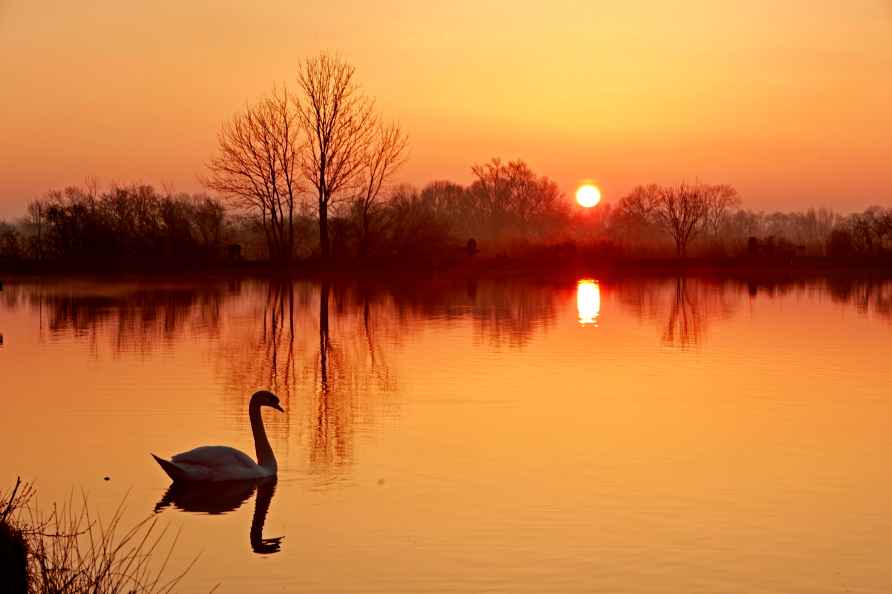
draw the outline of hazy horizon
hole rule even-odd
[[[52,2],[0,2],[0,52],[14,58],[0,63],[7,107],[0,116],[0,217],[19,217],[28,202],[50,190],[96,178],[101,184],[143,182],[190,192],[201,188],[197,178],[214,150],[221,121],[280,82],[293,84],[299,60],[322,51],[336,52],[357,66],[359,78],[387,116],[401,122],[411,139],[410,157],[396,181],[420,185],[439,178],[469,183],[471,165],[494,157],[526,159],[535,170],[554,179],[568,196],[583,179],[595,180],[611,203],[637,183],[695,180],[735,185],[747,208],[777,210],[826,207],[845,212],[890,202],[892,147],[892,3],[862,0],[843,7],[795,0],[778,7],[764,3],[690,1],[683,7],[654,7],[640,0],[618,6],[608,3],[454,2],[445,7],[391,0],[372,7],[360,2],[268,2],[261,6],[163,2],[137,6],[101,1],[88,7]]]

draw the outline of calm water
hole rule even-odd
[[[148,452],[168,455],[202,444],[229,444],[254,453],[245,406],[255,388],[269,388],[281,395],[287,413],[263,413],[281,469],[275,489],[177,495],[158,517],[183,531],[173,557],[176,568],[202,553],[181,591],[262,592],[627,592],[631,593],[892,592],[892,513],[892,284],[823,282],[770,286],[669,279],[648,281],[583,281],[561,285],[484,282],[388,290],[253,281],[120,283],[76,281],[6,283],[0,298],[2,413],[0,417],[0,480],[5,491],[19,474],[35,483],[45,504],[83,489],[94,506],[107,515],[127,494],[127,516],[134,522],[153,513],[169,483]]]

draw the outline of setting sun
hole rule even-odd
[[[579,205],[585,208],[591,208],[597,205],[601,199],[601,192],[594,184],[583,184],[576,190],[576,199]]]

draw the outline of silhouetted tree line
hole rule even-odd
[[[485,164],[472,166],[475,180],[467,187],[448,181],[436,181],[419,189],[404,185],[394,188],[388,197],[371,213],[360,214],[353,208],[344,208],[336,222],[333,251],[335,256],[362,255],[369,258],[397,258],[402,261],[410,260],[441,261],[458,257],[466,253],[469,240],[504,251],[510,246],[544,242],[559,236],[570,220],[570,206],[564,199],[555,182],[533,172],[524,161],[504,162],[494,159]]]
[[[701,184],[638,187],[613,205],[607,204],[585,211],[571,205],[552,180],[535,173],[525,162],[496,160],[473,166],[474,180],[468,185],[436,180],[420,189],[405,185],[393,187],[381,200],[344,202],[333,209],[329,222],[330,260],[352,265],[359,261],[412,263],[437,265],[457,262],[478,251],[485,257],[508,256],[534,258],[538,253],[545,262],[581,251],[612,259],[671,256],[742,257],[785,262],[800,256],[823,256],[839,259],[892,260],[892,209],[877,207],[845,216],[825,209],[786,213],[765,213],[742,209],[734,188]],[[145,185],[116,187],[101,192],[91,187],[55,191],[29,205],[27,216],[14,224],[0,222],[0,266],[8,267],[37,262],[69,268],[102,267],[118,268],[146,265],[169,267],[245,259],[278,261],[282,254],[269,241],[269,232],[259,214],[227,210],[223,202],[203,194],[163,194]],[[291,258],[305,259],[320,255],[317,213],[307,204],[299,204],[283,237],[292,237]]]
[[[404,185],[395,187],[373,212],[362,217],[349,207],[334,211],[331,255],[340,259],[361,258],[439,263],[452,262],[478,251],[485,257],[511,256],[542,260],[543,264],[582,253],[608,259],[671,257],[745,258],[760,261],[787,262],[796,257],[830,257],[840,259],[892,259],[892,209],[872,207],[861,213],[842,215],[822,208],[796,212],[758,212],[742,208],[739,194],[728,185],[691,184],[639,186],[614,204],[603,204],[585,211],[570,202],[551,179],[537,174],[523,161],[504,162],[496,158],[485,164],[473,166],[474,180],[467,186],[444,180],[432,182],[419,189]]]
[[[308,258],[351,266],[373,262],[406,265],[445,265],[481,253],[482,257],[519,257],[544,265],[568,261],[580,253],[602,259],[705,256],[787,261],[799,256],[892,259],[892,210],[876,207],[846,217],[824,209],[790,213],[765,213],[742,209],[739,194],[730,186],[699,183],[639,186],[615,202],[586,210],[576,207],[549,178],[537,174],[522,160],[504,162],[498,158],[472,166],[473,180],[468,186],[439,180],[420,188],[390,185],[405,156],[409,140],[397,123],[387,123],[359,84],[354,66],[335,56],[323,53],[299,63],[294,93],[284,85],[237,113],[222,126],[204,185],[220,196],[159,193],[150,186],[124,186],[100,192],[93,186],[55,191],[29,205],[27,217],[15,224],[0,222],[0,266],[7,268],[35,262],[69,268],[88,267],[176,266],[246,258],[284,265]]]
[[[102,192],[92,188],[69,187],[62,191],[52,191],[44,198],[29,204],[27,216],[14,225],[6,223],[0,224],[0,262],[11,265],[25,261],[59,265],[72,268],[99,267],[121,268],[136,265],[154,264],[171,266],[212,261],[225,256],[223,243],[226,214],[221,201],[206,195],[160,194],[150,185],[117,186]]]
[[[652,185],[637,188],[616,202],[585,211],[571,204],[552,181],[536,174],[522,161],[505,163],[497,159],[473,167],[475,180],[467,186],[441,180],[417,189],[407,186],[396,187],[377,213],[367,234],[365,255],[396,255],[406,258],[457,255],[470,243],[485,256],[503,255],[533,258],[539,253],[545,261],[583,252],[610,259],[650,257],[738,257],[784,261],[800,256],[827,256],[835,258],[892,258],[892,209],[875,207],[846,216],[824,209],[799,212],[759,212],[743,209],[737,192],[727,185],[683,184],[668,187]],[[348,211],[340,221],[337,243],[341,253],[355,255],[359,227]]]
[[[674,187],[647,186],[637,188],[621,199],[606,221],[605,236],[622,245],[624,253],[631,255],[666,255],[671,244],[677,256],[687,255],[729,257],[743,256],[761,259],[789,260],[798,256],[828,256],[834,258],[892,258],[892,209],[874,206],[861,213],[842,215],[826,209],[811,209],[800,212],[757,212],[740,208],[740,200],[733,188],[700,184],[682,184]]]

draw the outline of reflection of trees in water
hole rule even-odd
[[[300,295],[296,295],[293,283],[286,281],[272,281],[267,283],[246,283],[239,285],[238,298],[227,309],[227,329],[220,340],[216,357],[218,372],[224,383],[224,406],[239,429],[247,426],[247,412],[249,398],[258,389],[269,389],[279,396],[286,411],[267,426],[267,431],[286,448],[291,427],[291,409],[296,378],[294,360],[296,341],[301,335],[295,323],[295,299],[300,299]]]
[[[527,344],[537,331],[546,331],[556,321],[558,293],[554,287],[524,282],[483,282],[469,281],[464,284],[433,284],[417,287],[392,289],[396,305],[402,318],[453,320],[471,319],[474,324],[476,339],[497,346],[521,347]]]
[[[253,286],[246,292],[248,309],[243,311],[236,308],[228,313],[231,330],[223,352],[226,364],[225,371],[227,382],[243,389],[234,391],[235,400],[229,404],[246,410],[249,397],[257,387],[262,387],[274,391],[283,399],[286,406],[295,380],[294,359],[295,339],[301,335],[294,318],[295,292],[293,283],[282,281]]]
[[[833,301],[846,304],[852,304],[859,313],[866,314],[873,313],[892,322],[892,281],[858,281],[848,278],[838,278],[827,280],[827,288]]]
[[[322,472],[336,472],[352,463],[357,432],[376,423],[379,416],[392,414],[399,401],[392,397],[398,385],[389,357],[394,348],[399,348],[406,334],[426,319],[472,320],[480,338],[498,344],[523,345],[537,329],[554,322],[556,292],[546,287],[527,287],[521,284],[495,284],[417,287],[411,291],[275,281],[267,283],[246,283],[244,297],[247,308],[237,308],[227,316],[232,322],[221,345],[218,362],[226,387],[227,407],[237,419],[247,405],[247,398],[255,389],[268,388],[280,394],[290,418],[298,419],[294,434],[308,448],[310,468]],[[271,424],[270,432],[281,437],[290,429],[286,423]]]
[[[247,406],[247,397],[257,388],[268,388],[278,393],[283,400],[289,418],[299,419],[296,434],[309,447],[311,468],[330,472],[351,464],[356,427],[372,425],[378,415],[395,405],[390,395],[397,388],[381,337],[388,337],[399,325],[388,302],[373,295],[345,289],[336,290],[326,283],[319,285],[286,281],[251,285],[246,289],[248,310],[231,313],[234,328],[223,342],[218,362],[225,380],[227,409],[239,412]],[[288,423],[270,426],[271,433],[285,436],[289,431]]]
[[[766,295],[772,297],[796,293],[807,293],[817,297],[828,294],[833,302],[852,307],[862,315],[873,314],[892,321],[892,280],[881,278],[858,278],[846,275],[838,275],[821,278],[748,281],[747,285],[750,296],[754,297]]]
[[[620,303],[634,314],[637,318],[651,320],[662,318],[665,309],[664,286],[668,281],[662,280],[649,282],[645,280],[638,279],[628,282],[620,280],[609,284],[609,295],[615,296]]]
[[[660,326],[662,341],[668,345],[686,348],[701,344],[711,323],[732,317],[744,299],[768,298],[772,299],[798,293],[806,293],[815,295],[828,294],[834,302],[852,306],[862,314],[871,313],[892,320],[892,281],[860,280],[844,277],[831,277],[823,279],[799,279],[731,281],[717,281],[708,279],[679,277],[671,280],[650,280],[640,279],[630,282],[620,281],[610,287],[621,303],[642,319],[652,320]]]
[[[160,342],[172,345],[185,339],[212,338],[210,349],[223,387],[226,414],[240,429],[247,426],[247,400],[256,389],[267,388],[279,394],[288,412],[268,425],[278,447],[286,449],[294,438],[307,448],[309,467],[323,474],[337,473],[352,463],[357,436],[398,410],[397,377],[391,358],[409,334],[432,320],[471,323],[476,341],[518,349],[556,322],[559,299],[567,298],[567,293],[548,286],[519,282],[429,282],[400,287],[350,287],[283,280],[247,281],[190,286],[107,283],[5,285],[0,305],[6,309],[31,308],[38,310],[41,327],[51,335],[73,336],[99,349],[150,351]],[[663,343],[685,349],[702,343],[712,323],[732,315],[750,296],[783,295],[791,291],[829,292],[831,299],[892,320],[892,283],[860,281],[776,282],[723,282],[692,278],[606,282],[605,302],[616,300],[640,317],[657,325]]]
[[[713,321],[726,319],[732,316],[738,307],[740,291],[728,291],[728,287],[723,284],[719,284],[679,277],[675,281],[673,296],[662,334],[662,340],[664,344],[686,348],[699,345],[705,336],[706,324]]]
[[[675,286],[674,295],[667,320],[662,335],[662,341],[669,345],[677,345],[683,348],[698,345],[703,335],[703,318],[697,295],[691,290],[689,281],[684,278],[677,278]]]
[[[2,306],[8,310],[28,305],[39,312],[41,328],[54,336],[71,336],[90,339],[100,349],[99,339],[107,336],[114,351],[131,350],[149,351],[160,342],[172,343],[186,336],[218,337],[225,317],[249,317],[262,323],[253,343],[262,353],[239,347],[245,359],[241,373],[257,383],[288,391],[297,374],[291,354],[309,328],[297,320],[302,317],[318,330],[320,322],[318,311],[311,316],[305,309],[318,306],[320,288],[309,283],[293,283],[289,281],[251,282],[235,281],[189,285],[162,285],[115,283],[60,283],[7,285],[2,293]],[[385,351],[378,343],[378,335],[398,345],[402,334],[416,321],[434,318],[444,320],[473,319],[478,338],[497,345],[524,346],[537,330],[547,329],[556,320],[555,291],[550,287],[521,283],[472,282],[449,284],[427,283],[408,287],[368,288],[329,288],[335,318],[350,326],[350,331],[365,341],[365,350],[376,382],[388,382]],[[224,305],[232,300],[241,304],[234,309],[231,303],[224,315]],[[346,341],[339,338],[332,343],[342,347]],[[266,369],[266,378],[256,367]]]
[[[312,381],[312,401],[307,414],[311,439],[310,460],[312,469],[329,471],[348,466],[352,461],[357,427],[372,425],[380,414],[392,413],[397,401],[390,396],[396,391],[397,383],[387,356],[388,350],[381,345],[382,339],[399,327],[387,300],[362,291],[335,288],[324,282],[318,289],[317,329],[318,343],[302,359],[302,376]]]
[[[105,327],[111,331],[117,350],[133,347],[148,350],[160,340],[172,341],[180,337],[185,330],[196,327],[201,328],[207,335],[216,335],[219,329],[221,299],[219,293],[209,292],[199,293],[193,290],[166,290],[162,291],[139,291],[119,296],[84,296],[50,295],[45,298],[43,306],[48,313],[47,328],[54,334],[70,332],[77,336],[83,336]]]
[[[330,470],[351,463],[356,426],[373,421],[376,406],[386,411],[395,401],[385,395],[396,390],[396,381],[386,356],[418,322],[433,318],[455,320],[467,317],[474,321],[478,336],[499,344],[506,340],[515,347],[523,344],[541,324],[551,322],[555,315],[555,292],[542,288],[531,289],[516,285],[473,285],[418,287],[411,291],[334,287],[324,283],[318,289],[318,344],[313,357],[304,360],[304,375],[312,377],[316,396],[309,414],[312,438],[311,463],[314,468]]]
[[[16,287],[11,291],[4,291],[4,306],[11,309],[25,305],[38,312],[41,338],[45,331],[52,338],[68,336],[87,340],[98,353],[101,343],[107,339],[115,353],[125,350],[148,352],[160,344],[171,344],[189,334],[217,336],[220,330],[224,292],[221,286],[145,288],[137,285],[115,284],[82,285],[71,287],[64,284],[41,284]]]
[[[21,303],[27,299],[27,295],[34,291],[35,285],[10,285],[6,284],[0,292],[0,301],[5,309],[10,310],[17,309]]]
[[[740,288],[723,283],[693,278],[678,277],[671,280],[638,280],[627,283],[619,282],[613,288],[613,292],[618,295],[620,302],[642,319],[654,320],[661,329],[661,339],[664,344],[684,349],[697,346],[704,340],[709,323],[731,317],[738,307],[741,293]]]
[[[542,286],[526,286],[511,284],[502,286],[487,284],[482,286],[476,291],[472,316],[475,322],[478,338],[499,346],[506,344],[513,347],[523,347],[537,331],[545,331],[555,323],[557,293],[554,287]]]
[[[339,338],[332,342],[329,310],[331,289],[328,283],[323,283],[319,290],[318,325],[319,347],[313,361],[305,369],[313,374],[315,393],[315,404],[310,414],[312,435],[311,461],[315,467],[328,469],[345,465],[351,461],[356,413],[357,386],[349,382],[357,378],[357,370],[351,367],[346,346]]]

